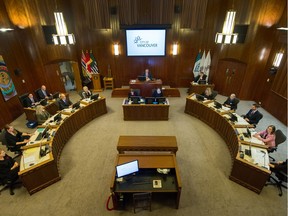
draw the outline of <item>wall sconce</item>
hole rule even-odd
[[[172,55],[177,55],[178,53],[178,44],[174,43],[176,44],[173,44],[172,49]]]
[[[278,52],[278,54],[277,52],[273,62],[272,66],[278,68],[280,65],[281,61],[283,57],[283,52]]]
[[[118,44],[114,44],[114,55],[117,56],[119,55],[119,45]]]
[[[5,32],[14,30],[15,29],[7,28],[0,28],[0,32]]]

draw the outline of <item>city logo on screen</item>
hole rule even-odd
[[[146,47],[144,48],[149,47],[157,47],[157,43],[152,43],[148,40],[142,40],[144,39],[139,36],[138,36],[136,37],[135,37],[134,41],[134,45],[135,43],[137,47]]]

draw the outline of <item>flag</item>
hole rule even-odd
[[[95,58],[92,52],[92,50],[90,50],[90,58],[92,61],[90,65],[92,73],[96,73],[95,74],[99,73],[98,70],[97,63]]]
[[[85,57],[86,70],[90,73],[92,73],[91,67],[92,59],[91,60],[90,55],[88,51],[89,50],[86,50]]]
[[[86,58],[84,53],[82,49],[81,61],[82,71],[83,78],[84,77],[86,80],[87,78],[90,79],[92,77],[90,73],[87,71],[86,62]]]
[[[205,49],[201,59],[200,64],[200,70],[199,73],[200,71],[204,72],[204,68],[205,58]]]
[[[205,59],[204,66],[204,74],[208,75],[207,76],[207,78],[206,78],[208,82],[208,80],[209,74],[211,62],[211,59],[210,50],[209,50]]]
[[[197,54],[193,70],[194,76],[195,77],[199,74],[200,70],[200,66],[201,56],[201,51],[200,49],[198,54]]]

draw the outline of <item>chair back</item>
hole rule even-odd
[[[5,137],[6,131],[7,130],[3,129],[2,130],[0,134],[0,141],[2,144],[3,145],[7,146],[7,142]]]
[[[140,96],[140,89],[133,89],[133,92],[135,92],[137,96]]]
[[[39,91],[42,89],[40,88],[36,89],[34,92],[36,97],[39,102],[41,99],[39,95]]]
[[[84,98],[83,94],[84,90],[80,90],[78,93],[82,100],[83,98],[84,100]]]
[[[281,130],[279,130],[279,129],[275,131],[275,137],[276,135],[275,142],[276,146],[277,146],[282,143],[286,141],[287,138],[286,137]]]
[[[212,90],[212,95],[214,100],[218,94],[218,92],[214,90]]]
[[[20,102],[24,108],[26,106],[26,102],[25,101],[28,97],[28,95],[30,94],[26,93],[22,95],[21,95],[18,97]]]

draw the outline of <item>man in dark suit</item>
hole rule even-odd
[[[206,84],[206,81],[207,75],[203,74],[205,73],[201,71],[198,76],[195,77],[194,82],[201,84]]]
[[[61,110],[69,108],[72,108],[72,104],[73,104],[67,97],[66,99],[66,95],[62,93],[60,95],[60,99],[58,103],[59,105],[59,109]]]
[[[146,77],[146,81],[148,81],[152,80],[152,75],[150,71],[148,70],[150,69],[145,69],[145,71],[143,75],[144,76]]]
[[[236,110],[237,108],[237,104],[239,103],[239,99],[237,99],[235,94],[231,94],[230,97],[229,96],[223,104],[224,106],[230,108],[232,110]]]
[[[253,124],[256,128],[256,126],[263,116],[258,110],[259,105],[257,104],[253,104],[251,109],[249,110],[247,114],[242,117],[250,124]]]
[[[40,103],[34,98],[33,94],[30,93],[26,99],[25,98],[24,105],[26,107],[30,107],[35,106]]]
[[[158,88],[153,92],[152,97],[163,97],[163,93],[161,89],[162,88]]]
[[[47,99],[53,95],[51,94],[46,90],[46,86],[44,85],[42,85],[40,90],[38,92],[38,96],[40,100],[43,99]]]

